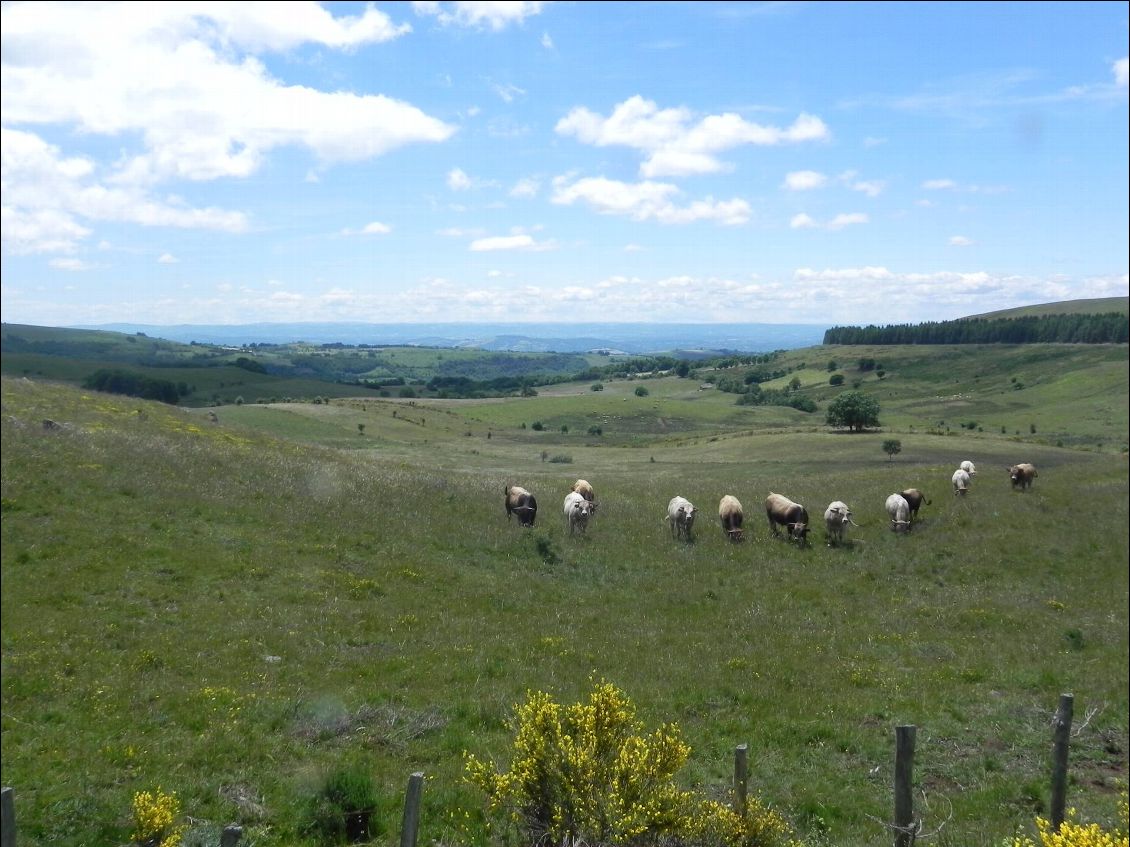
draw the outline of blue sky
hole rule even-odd
[[[135,323],[619,321],[857,324],[941,320],[1037,302],[1128,295],[1128,3],[679,3],[522,2],[288,3],[2,4],[2,313],[5,322],[51,325]]]

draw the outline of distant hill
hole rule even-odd
[[[1012,318],[1067,314],[1101,314],[1115,312],[1130,315],[1130,297],[1112,297],[1104,298],[1070,300],[1020,307],[969,316],[965,319],[987,319]]]

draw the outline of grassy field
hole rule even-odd
[[[749,743],[752,789],[787,816],[809,845],[888,845],[895,726],[917,725],[916,809],[943,846],[994,847],[1047,809],[1052,715],[1061,692],[1074,693],[1077,735],[1072,739],[1070,802],[1084,819],[1112,824],[1128,770],[1128,368],[1125,348],[817,348],[787,353],[787,365],[822,407],[836,393],[827,376],[839,371],[881,400],[883,430],[851,435],[828,431],[821,413],[734,405],[735,396],[675,377],[554,386],[531,398],[484,401],[336,399],[329,403],[250,404],[191,411],[29,379],[3,378],[2,667],[3,784],[14,786],[21,845],[125,844],[129,836],[129,801],[136,790],[176,790],[192,823],[187,844],[216,842],[222,824],[241,822],[246,844],[314,844],[301,830],[304,807],[323,775],[346,762],[372,772],[382,795],[380,844],[395,844],[404,787],[411,771],[427,773],[421,844],[476,843],[483,799],[462,780],[463,754],[503,757],[511,737],[507,721],[528,690],[546,690],[565,703],[583,697],[593,679],[610,680],[632,698],[648,726],[676,720],[692,750],[684,784],[721,796],[731,780],[734,745]],[[760,504],[771,489],[806,504],[816,520],[829,500],[844,499],[856,512],[850,547],[829,549],[818,529],[804,550],[771,537]],[[566,536],[560,502],[576,477],[593,482],[601,508],[586,538]],[[893,535],[882,507],[887,493],[913,485],[932,497],[914,533]],[[534,530],[507,523],[501,500],[506,483],[524,484],[542,504]],[[667,500],[679,493],[701,508],[693,544],[673,542],[663,519]],[[729,492],[745,504],[748,542],[731,546],[716,524],[717,500]],[[1031,460],[1041,473],[1030,493],[1011,490],[1004,467]],[[979,466],[969,497],[953,498],[948,476],[963,458]],[[884,378],[855,367],[867,355],[883,362]],[[890,461],[880,445],[897,436],[903,451]]]

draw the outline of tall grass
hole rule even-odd
[[[541,440],[511,423],[548,398],[487,404],[377,405],[268,410],[289,417],[285,428],[249,407],[221,409],[217,425],[182,410],[28,381],[3,380],[2,662],[3,782],[16,788],[21,844],[124,843],[132,794],[158,786],[175,792],[199,829],[239,820],[251,844],[305,844],[300,821],[308,800],[342,762],[369,768],[382,797],[383,831],[395,833],[407,774],[426,772],[422,843],[455,843],[476,821],[477,793],[462,781],[464,751],[486,758],[503,756],[511,739],[508,721],[528,690],[545,690],[561,701],[579,700],[594,677],[610,680],[633,700],[647,724],[677,721],[691,747],[687,785],[720,795],[730,783],[733,745],[749,743],[753,787],[815,844],[887,845],[894,726],[919,726],[917,780],[930,805],[926,828],[946,818],[949,843],[992,844],[1031,822],[1046,803],[1051,714],[1061,693],[1071,691],[1084,724],[1073,741],[1071,801],[1083,818],[1113,822],[1127,755],[1127,473],[1126,458],[978,434],[902,433],[903,453],[889,463],[879,433],[857,436],[721,425],[713,398],[679,401],[706,411],[681,433],[642,432],[638,448],[553,432]],[[827,548],[817,530],[808,549],[771,538],[759,504],[770,489],[804,502],[815,519],[830,500],[843,499],[856,514],[849,548]],[[560,501],[579,475],[593,482],[601,507],[585,538],[566,535]],[[914,533],[895,537],[881,508],[887,493],[914,485],[933,498]],[[664,521],[666,502],[679,493],[701,507],[694,543],[674,543]],[[501,496],[508,482],[536,493],[542,509],[533,531],[506,522]],[[746,507],[747,544],[729,544],[714,518],[718,498],[734,493]],[[1041,469],[1032,492],[1012,492],[1003,467],[1025,459]],[[949,473],[965,457],[980,470],[967,499],[949,494]],[[541,447],[575,457],[567,466],[540,461]]]

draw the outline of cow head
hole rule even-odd
[[[787,523],[786,525],[789,535],[795,540],[803,543],[806,539],[809,530],[807,524],[803,522]]]
[[[727,531],[728,535],[730,541],[735,543],[742,542],[744,539],[743,529],[739,527]]]

